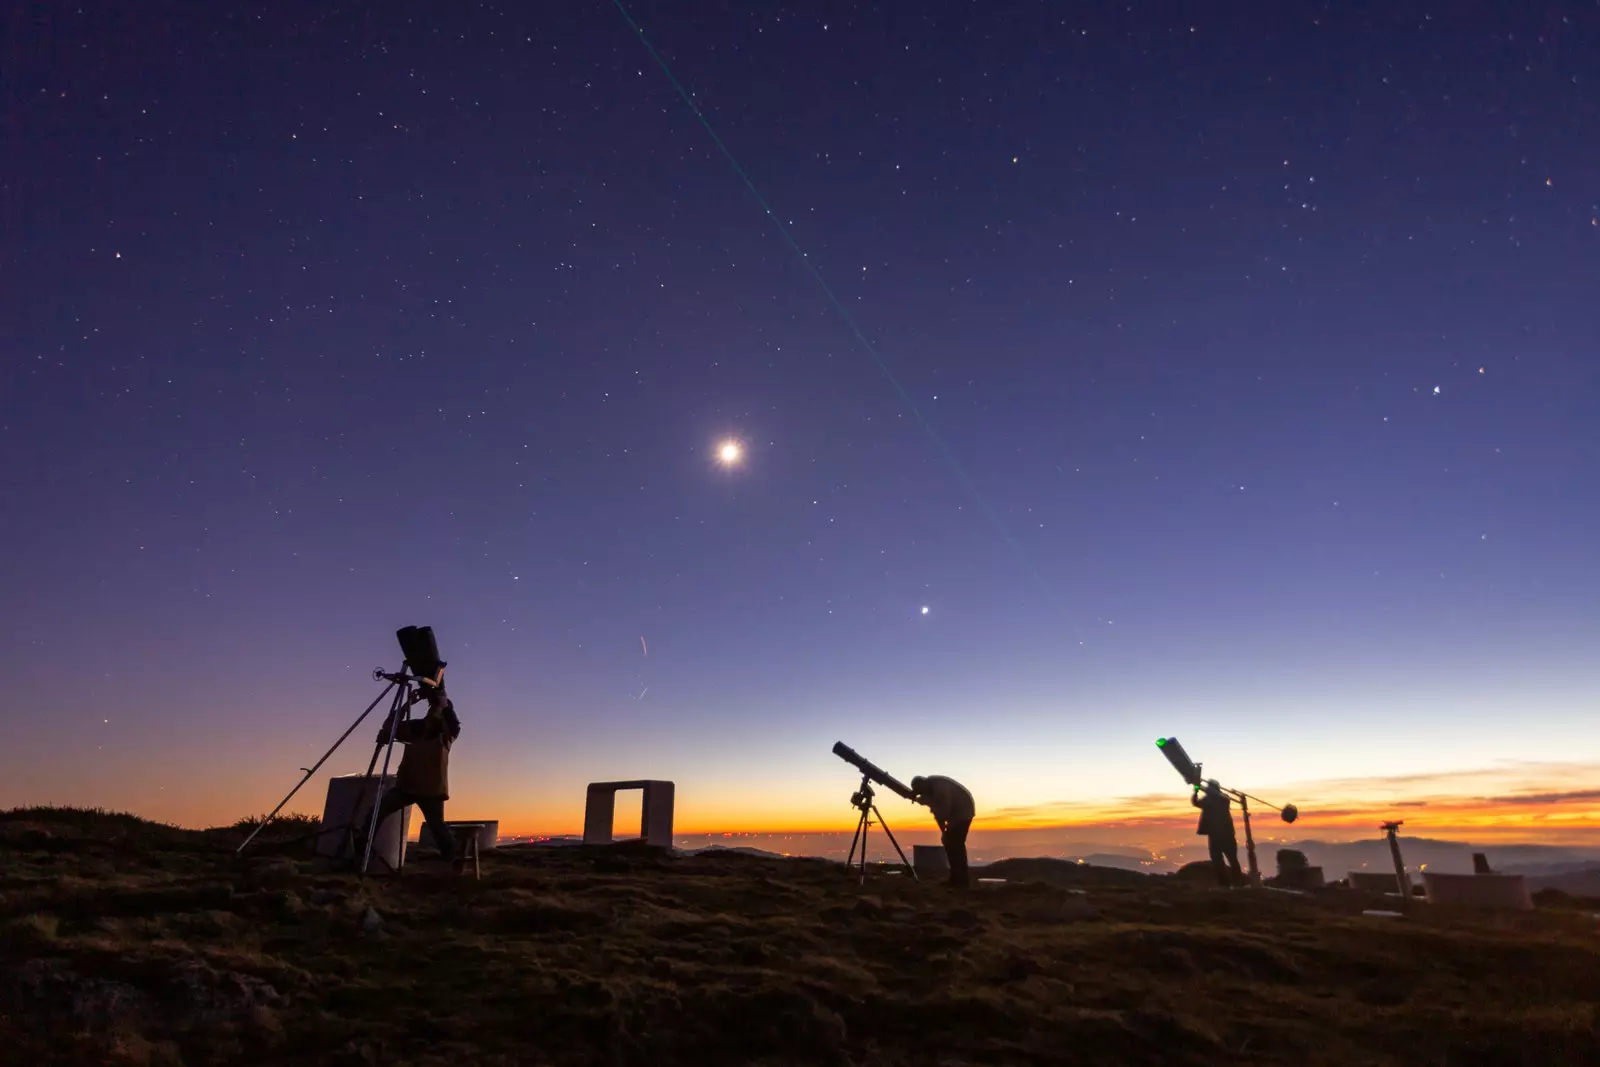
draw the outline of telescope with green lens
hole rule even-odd
[[[1192,761],[1176,737],[1157,738],[1157,746],[1183,778],[1185,782],[1198,789],[1204,786],[1201,765]],[[1218,786],[1224,792],[1242,801],[1250,800],[1279,812],[1284,822],[1293,823],[1298,817],[1298,809],[1293,803],[1280,807],[1243,792]]]

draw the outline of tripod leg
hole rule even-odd
[[[397,690],[391,709],[389,735],[387,739],[383,769],[378,781],[360,873],[364,876],[367,872],[375,840],[381,803],[401,711],[405,707],[409,688],[409,682]],[[405,848],[402,841],[402,856]]]
[[[390,682],[374,701],[361,714],[316,763],[306,773],[299,783],[280,802],[267,817],[245,840],[236,850],[236,854],[241,853],[268,824],[275,818],[278,813],[310,778],[378,704],[396,683]]]
[[[901,862],[912,876],[913,880],[920,881],[914,867],[907,859],[904,853],[887,824],[874,806],[873,811],[878,817],[879,823],[886,833],[900,858]]]
[[[359,803],[355,806],[356,812],[344,828],[345,842],[349,845],[352,859],[365,848],[364,839],[360,833],[360,823],[362,816]],[[364,781],[361,797],[365,801],[379,754],[383,752],[385,746],[383,742],[377,743],[364,776]]]
[[[861,840],[859,862],[859,884],[864,885],[865,881],[867,860],[867,854],[870,826],[870,815],[868,809],[863,809],[860,824],[860,836]]]
[[[1260,875],[1257,860],[1256,850],[1251,825],[1251,819],[1247,804],[1242,802],[1241,806],[1246,838],[1248,869],[1247,879],[1249,884],[1253,886],[1260,886]]]
[[[856,849],[858,842],[862,845],[863,856],[865,851],[865,839],[866,813],[864,812],[858,822],[847,859],[847,869],[854,866]]]

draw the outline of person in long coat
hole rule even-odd
[[[1208,839],[1210,858],[1221,885],[1226,886],[1237,883],[1242,877],[1230,799],[1216,779],[1207,782],[1203,792],[1197,785],[1190,801],[1201,813],[1196,833]]]

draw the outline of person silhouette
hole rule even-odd
[[[428,711],[423,717],[395,723],[395,740],[405,746],[395,778],[395,786],[383,794],[375,824],[381,826],[390,815],[412,804],[418,806],[441,857],[452,860],[452,869],[459,874],[465,863],[457,855],[452,833],[444,820],[444,803],[449,799],[448,772],[450,749],[462,730],[452,702],[441,687],[435,686],[426,690]],[[365,826],[360,826],[356,835],[359,858],[365,847]],[[377,737],[379,745],[388,742],[390,723],[386,720]]]
[[[1208,839],[1210,858],[1220,884],[1225,887],[1234,884],[1242,878],[1230,798],[1215,779],[1206,781],[1202,797],[1202,786],[1195,784],[1190,803],[1201,811],[1196,833]]]
[[[949,885],[965,889],[969,883],[969,874],[966,841],[975,813],[973,797],[961,784],[950,778],[942,776],[920,776],[911,779],[912,801],[929,807],[941,831],[941,839],[950,867]]]

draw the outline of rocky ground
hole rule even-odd
[[[716,853],[676,858],[640,849],[505,849],[486,854],[482,881],[451,877],[437,861],[412,862],[403,876],[366,879],[320,869],[298,825],[288,825],[237,860],[238,830],[186,832],[123,817],[60,810],[0,814],[0,1062],[22,1064],[854,1065],[1079,1064],[1600,1064],[1600,922],[1571,900],[1520,915],[1456,915],[1418,906],[1403,920],[1362,917],[1362,909],[1392,906],[1344,889],[1306,895],[1213,889],[1178,878],[1040,862],[1006,864],[1007,885],[961,894],[877,872],[861,887],[837,865]]]

